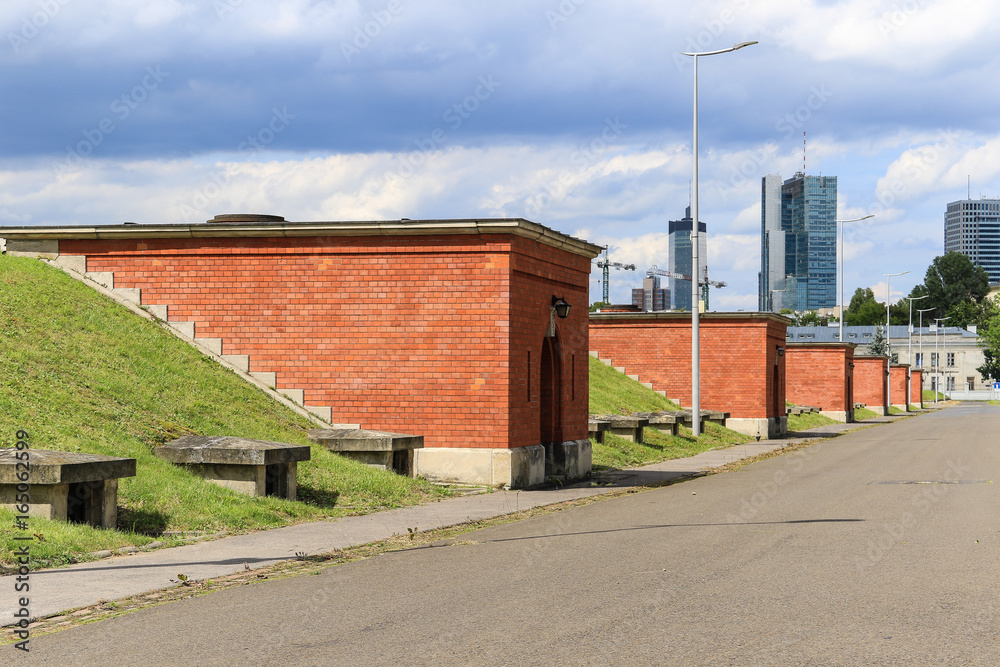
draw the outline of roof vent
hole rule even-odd
[[[284,222],[285,218],[281,216],[258,214],[226,214],[216,216],[212,219],[207,221],[208,224],[236,224],[259,223],[277,223]]]

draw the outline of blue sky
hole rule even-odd
[[[666,3],[649,0],[509,0],[503,3],[448,3],[435,0],[203,0],[7,0],[0,9],[0,90],[6,103],[0,106],[0,225],[99,224],[202,221],[225,212],[275,213],[293,221],[413,218],[524,217],[610,248],[612,259],[645,267],[667,264],[666,222],[684,214],[691,175],[691,62],[680,51],[720,49],[748,39],[761,42],[739,52],[701,59],[701,217],[709,226],[709,273],[729,286],[711,294],[714,310],[755,309],[759,264],[760,178],[769,172],[789,177],[803,166],[803,131],[808,132],[807,173],[838,176],[840,217],[876,214],[872,222],[847,226],[847,293],[866,285],[884,299],[886,272],[912,271],[892,282],[895,299],[908,291],[942,250],[945,203],[965,197],[970,176],[972,196],[1000,196],[1000,134],[995,73],[1000,57],[990,39],[1000,7],[984,0],[718,0]],[[612,273],[612,300],[626,302],[641,273]],[[595,269],[591,296],[601,294]]]

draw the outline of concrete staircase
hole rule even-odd
[[[276,389],[278,378],[276,372],[250,372],[250,355],[223,354],[223,339],[197,336],[196,323],[185,321],[170,321],[168,305],[142,304],[141,290],[137,288],[116,288],[113,272],[86,272],[86,256],[70,255],[59,255],[53,260],[46,260],[69,275],[147,319],[158,321],[179,338],[234,372],[238,376],[256,386],[299,414],[326,428],[360,428],[359,424],[332,424],[332,408],[328,406],[304,405],[304,389]]]
[[[602,363],[625,375],[629,378],[639,383],[643,386],[666,398],[666,391],[655,390],[652,383],[642,381],[639,375],[629,374],[625,367],[620,367],[614,366],[613,361],[609,359],[603,359],[599,356],[599,352],[592,350],[588,353]],[[680,406],[680,400],[668,399]]]

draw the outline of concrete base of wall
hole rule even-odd
[[[787,434],[787,416],[782,416],[773,418],[738,418],[730,417],[726,422],[726,428],[748,435],[755,436],[759,435],[763,439],[768,439],[781,437]]]
[[[414,451],[414,466],[416,474],[432,481],[438,482],[498,486],[514,489],[527,488],[541,485],[545,480],[546,449],[542,444],[510,449],[473,448],[423,448]]]
[[[821,410],[819,414],[843,423],[852,423],[855,421],[854,416],[854,410],[844,411],[833,411]]]
[[[887,413],[886,409],[882,406],[869,406],[871,405],[865,407],[879,416],[885,416]]]
[[[553,476],[562,477],[568,480],[581,479],[592,471],[592,442],[588,439],[554,443],[548,443],[544,445],[546,450],[545,477]]]
[[[893,404],[892,407],[896,408],[902,411],[903,412],[907,412],[908,410],[908,405],[904,404]]]

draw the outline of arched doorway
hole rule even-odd
[[[552,337],[546,337],[543,341],[541,359],[540,382],[540,434],[539,443],[545,444],[562,442],[562,402],[561,361],[557,340]]]

